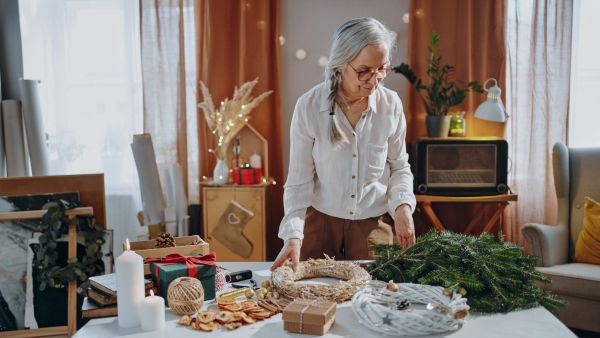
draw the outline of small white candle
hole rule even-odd
[[[250,163],[253,168],[261,168],[261,156],[256,153],[250,157]]]
[[[121,327],[139,327],[141,323],[140,307],[145,295],[145,291],[143,259],[141,256],[130,250],[129,242],[126,238],[126,250],[116,260],[117,297],[118,315],[118,322]]]
[[[165,325],[165,302],[163,298],[159,296],[155,296],[151,289],[151,296],[146,297],[142,302],[141,309],[141,328],[146,331],[153,331],[162,330]]]

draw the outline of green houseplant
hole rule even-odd
[[[426,85],[415,74],[408,64],[403,63],[399,66],[394,68],[394,71],[405,76],[409,82],[415,89],[425,108],[427,115],[426,122],[429,137],[447,137],[450,123],[450,116],[447,116],[449,109],[463,102],[466,93],[472,90],[479,93],[483,93],[483,87],[476,81],[468,83],[466,87],[462,87],[462,82],[457,82],[452,79],[454,72],[454,67],[446,64],[441,64],[442,55],[436,58],[435,54],[438,49],[437,44],[441,36],[432,31],[431,42],[431,47],[428,47],[430,54],[427,71],[428,81]]]

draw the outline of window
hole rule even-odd
[[[115,255],[119,255],[124,237],[135,238],[137,221],[135,216],[141,207],[137,173],[130,146],[133,135],[143,131],[143,118],[139,22],[139,5],[138,1],[113,0],[107,1],[69,0],[43,1],[39,0],[19,0],[25,78],[41,80],[40,93],[45,127],[48,137],[52,174],[72,174],[105,173],[107,227],[115,230],[113,239]]]
[[[573,11],[573,31],[571,67],[570,104],[569,112],[568,147],[600,147],[600,134],[597,129],[600,124],[600,112],[597,101],[600,88],[600,65],[597,61],[600,53],[600,22],[597,18],[597,13],[600,13],[600,1],[594,0],[575,0]]]

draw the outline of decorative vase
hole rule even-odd
[[[452,137],[465,137],[466,135],[466,123],[464,115],[465,115],[465,112],[456,111],[452,113],[451,118],[449,136]]]
[[[213,175],[214,183],[223,185],[228,184],[229,178],[229,169],[227,165],[225,160],[217,160],[217,163],[214,170]]]
[[[435,138],[447,138],[448,136],[450,125],[451,116],[447,116],[428,115],[426,118],[426,125],[427,129],[428,137]]]

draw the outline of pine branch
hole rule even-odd
[[[398,245],[376,245],[372,247],[381,258],[365,267],[375,279],[387,280],[393,279],[398,282],[412,282],[442,286],[457,291],[462,288],[466,289],[469,304],[473,310],[489,312],[505,312],[539,306],[543,306],[556,315],[559,307],[563,307],[568,304],[536,286],[535,281],[549,283],[550,279],[535,270],[536,256],[523,254],[522,247],[518,244],[504,241],[503,235],[499,234],[500,242],[495,242],[491,233],[477,237],[453,233],[447,230],[439,234],[434,228],[428,233],[419,237],[416,244],[408,248],[401,249]]]

